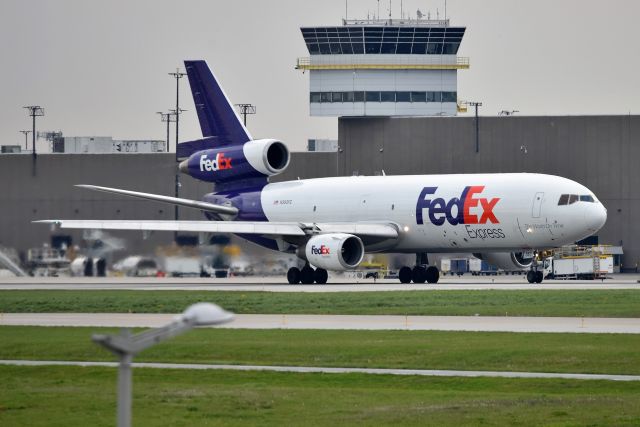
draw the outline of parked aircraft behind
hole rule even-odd
[[[428,253],[462,252],[476,253],[489,262],[505,269],[530,269],[527,277],[530,282],[542,282],[542,272],[537,270],[532,255],[534,251],[569,244],[596,233],[606,222],[606,210],[589,188],[563,177],[538,174],[466,174],[319,178],[269,184],[268,178],[285,170],[291,158],[285,143],[274,139],[254,140],[243,125],[224,92],[204,61],[184,61],[203,135],[201,139],[180,144],[179,154],[187,159],[178,165],[180,171],[196,179],[213,183],[215,189],[199,201],[90,185],[78,185],[85,188],[200,209],[209,221],[44,220],[39,222],[54,223],[63,228],[180,231],[214,233],[233,233],[269,249],[293,253],[306,262],[302,269],[290,268],[287,275],[289,283],[327,283],[328,271],[343,271],[357,268],[366,253],[416,253],[416,265],[400,268],[399,278],[402,283],[437,283],[439,270],[428,262]]]

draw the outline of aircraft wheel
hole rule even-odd
[[[528,271],[526,276],[527,278],[528,283],[534,283],[536,278],[536,272],[533,271],[533,270],[529,270],[531,271]]]
[[[412,279],[412,271],[410,267],[404,266],[399,270],[398,277],[401,283],[406,284],[410,283]]]
[[[319,268],[315,270],[314,275],[314,279],[317,284],[326,284],[328,279],[328,274],[327,270]]]
[[[536,271],[535,274],[535,283],[539,284],[542,283],[543,279],[543,272],[541,271]]]
[[[424,267],[420,266],[415,266],[412,270],[412,281],[415,283],[425,283],[426,279],[426,270]]]
[[[288,270],[287,275],[287,279],[289,284],[299,284],[301,275],[300,269],[296,267],[293,267]]]
[[[314,282],[314,274],[315,272],[313,268],[307,265],[308,266],[303,267],[301,271],[300,280],[302,284],[313,284]]]
[[[429,266],[426,270],[426,281],[429,283],[437,283],[439,279],[439,270],[434,266]]]

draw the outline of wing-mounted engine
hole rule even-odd
[[[533,255],[526,254],[522,252],[510,252],[504,253],[474,253],[474,256],[485,261],[490,264],[506,271],[517,271],[526,270],[530,268],[533,262]]]
[[[351,234],[339,233],[333,233],[329,234],[322,234],[311,237],[304,248],[304,254],[308,262],[317,267],[333,271],[342,271],[356,268],[362,261],[365,251],[364,246],[360,238]]]
[[[202,181],[220,183],[273,176],[284,171],[290,162],[290,153],[285,144],[280,141],[272,139],[250,140],[243,145],[227,146],[222,146],[193,153],[188,159],[180,163],[179,167],[180,171]]]

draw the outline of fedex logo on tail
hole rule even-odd
[[[430,198],[429,195],[435,194],[438,187],[424,187],[420,194],[416,206],[416,218],[417,224],[424,224],[423,210],[427,209],[429,222],[437,226],[442,226],[447,220],[451,225],[466,224],[485,224],[489,222],[495,224],[499,223],[493,211],[500,198],[489,198],[478,197],[484,191],[485,186],[468,186],[464,188],[460,197],[455,197],[447,201],[442,198]]]
[[[230,169],[232,168],[231,162],[232,158],[228,157],[225,157],[224,153],[217,153],[215,159],[208,159],[206,154],[201,155],[199,164],[200,166],[200,171],[214,171]]]

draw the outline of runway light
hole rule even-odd
[[[209,303],[196,303],[188,308],[172,322],[162,327],[148,330],[132,336],[128,329],[123,329],[119,335],[93,335],[92,340],[106,348],[119,357],[119,363],[117,405],[117,427],[131,427],[132,379],[132,364],[134,355],[161,342],[185,332],[197,326],[204,326],[222,324],[232,321],[234,317],[233,313],[227,312],[217,305]]]

